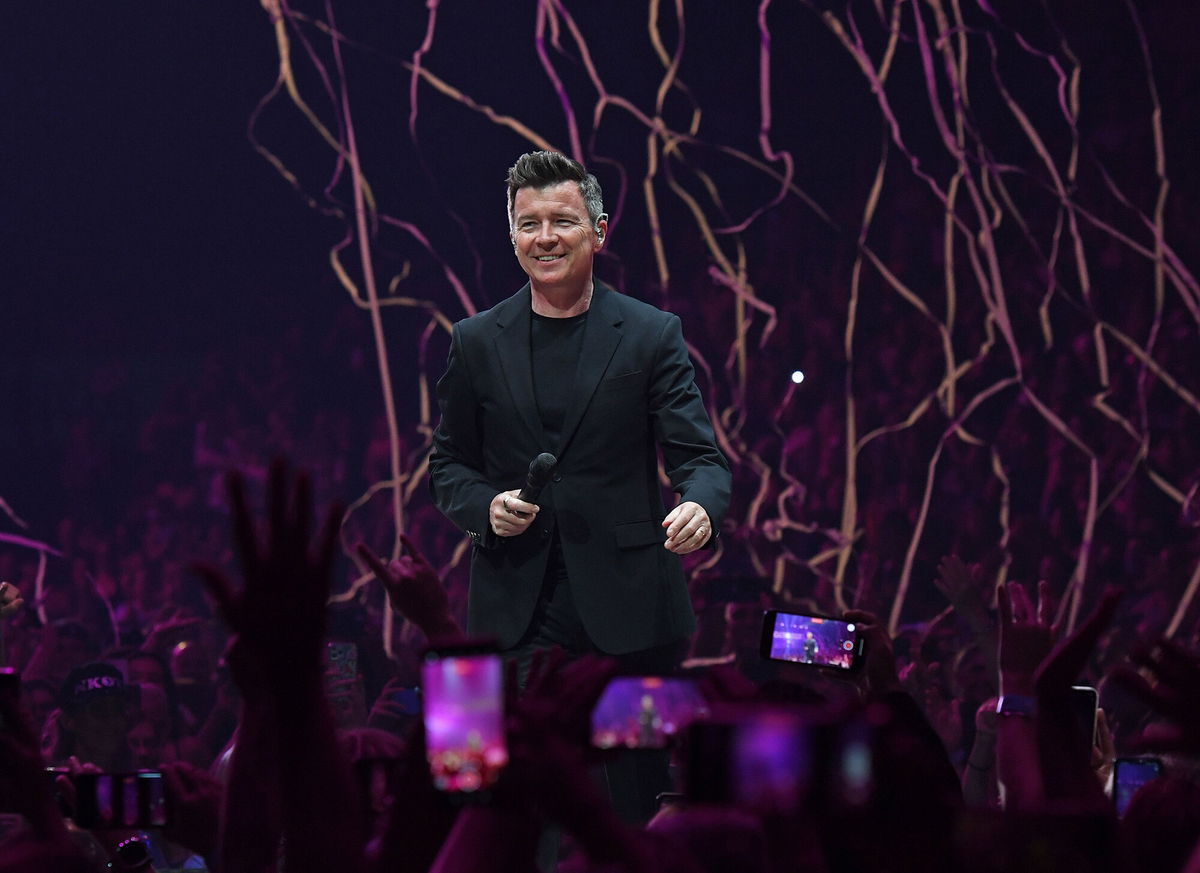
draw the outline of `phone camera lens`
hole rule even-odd
[[[138,837],[133,837],[118,844],[117,853],[118,858],[124,870],[131,871],[145,871],[150,869],[152,860],[145,844]]]

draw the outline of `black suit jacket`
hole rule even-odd
[[[596,280],[560,444],[548,446],[536,405],[531,367],[531,293],[528,285],[496,307],[455,324],[447,368],[437,387],[441,416],[430,461],[430,486],[437,506],[473,539],[468,630],[497,636],[504,649],[516,644],[529,625],[543,580],[552,531],[557,527],[576,608],[592,641],[603,651],[619,654],[674,642],[694,632],[695,619],[679,558],[664,548],[662,491],[657,473],[657,448],[661,447],[666,472],[675,493],[704,507],[717,530],[728,506],[731,478],[697,389],[678,317],[623,295]],[[538,499],[541,508],[533,524],[519,536],[500,539],[489,529],[489,505],[496,492],[524,486],[530,460],[545,450],[558,457],[557,474]]]

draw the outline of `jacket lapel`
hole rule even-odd
[[[499,369],[508,388],[515,410],[532,437],[536,446],[546,446],[546,438],[537,409],[532,376],[530,324],[531,298],[529,284],[499,306],[497,312],[495,346]]]
[[[584,333],[583,344],[571,392],[571,399],[564,418],[561,440],[555,455],[561,460],[579,425],[583,415],[623,336],[620,326],[622,319],[616,299],[616,292],[598,280],[594,280],[593,297]],[[526,360],[530,356],[526,342]]]

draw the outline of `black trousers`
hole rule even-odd
[[[561,647],[571,659],[592,653],[604,654],[618,660],[620,673],[632,675],[661,675],[670,673],[677,669],[686,652],[689,641],[685,638],[663,646],[621,655],[609,655],[600,651],[589,638],[575,607],[559,540],[555,533],[539,600],[529,628],[518,643],[504,653],[505,659],[517,661],[521,686],[525,683],[534,651]],[[607,793],[618,815],[627,822],[636,826],[644,824],[656,813],[658,793],[673,790],[669,772],[670,756],[666,750],[628,750],[617,753],[594,772],[593,776]],[[547,847],[544,840],[539,852],[539,866],[544,870],[554,869],[546,864],[554,845]]]

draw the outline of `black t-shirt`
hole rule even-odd
[[[564,318],[547,317],[531,312],[531,358],[535,396],[540,418],[549,443],[546,450],[554,450],[559,442],[581,351],[587,313]]]

